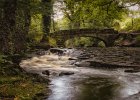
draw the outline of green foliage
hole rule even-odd
[[[92,37],[75,37],[75,38],[67,40],[65,44],[67,48],[68,47],[90,47],[94,46],[95,43],[96,45],[96,46],[101,47],[105,47],[105,43],[102,41]],[[96,43],[97,43],[98,44],[96,44]]]
[[[28,35],[30,40],[37,42],[39,42],[41,39],[43,35],[43,33],[42,28],[43,30],[42,26],[42,22],[41,24],[42,18],[40,14],[37,15],[32,17],[31,22],[29,33]]]
[[[88,37],[76,37],[73,39],[67,40],[66,43],[66,47],[84,47],[91,46],[93,43],[92,38]]]
[[[99,42],[98,46],[101,47],[105,47],[105,43],[102,41],[100,42]]]
[[[70,29],[70,22],[68,18],[66,17],[65,16],[62,20],[58,20],[56,23],[55,27],[56,31],[62,30],[66,30]]]
[[[49,45],[55,47],[57,46],[56,41],[56,40],[50,37],[48,37]]]
[[[5,62],[5,59],[3,59],[7,56],[0,54],[0,64]]]
[[[126,14],[127,10],[128,9],[123,9],[120,7],[120,3],[118,0],[118,2],[110,0],[86,0],[82,1],[68,0],[64,0],[65,4],[65,6],[62,6],[62,10],[63,10],[65,16],[63,16],[69,20],[67,24],[72,27],[68,27],[71,28],[78,28],[77,24],[80,24],[79,29],[80,27],[85,28],[100,28],[109,27],[107,28],[113,27],[115,19],[116,20],[121,20],[123,16],[121,15]]]
[[[12,64],[12,61],[10,60],[8,60],[8,56],[3,54],[0,54],[0,67],[1,65],[2,64],[7,63]]]
[[[122,29],[126,31],[131,31],[140,30],[140,24],[139,24],[140,22],[140,18],[132,18],[134,19],[130,18],[128,19],[126,20],[128,20],[127,23],[126,23],[124,28]]]

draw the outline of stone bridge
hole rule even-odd
[[[59,47],[63,47],[66,40],[67,41],[69,39],[71,39],[75,37],[92,37],[104,42],[106,47],[110,47],[114,45],[115,40],[116,40],[121,36],[125,37],[129,34],[126,33],[120,33],[117,31],[113,29],[74,29],[70,30],[62,30],[52,33],[51,32],[49,36],[53,38],[55,38],[56,42]],[[138,34],[135,34],[131,33],[130,36],[134,37]]]

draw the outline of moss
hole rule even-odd
[[[42,93],[45,93],[42,91],[47,90],[46,85],[47,85],[49,81],[46,79],[36,74],[31,74],[27,73],[18,66],[7,64],[9,65],[5,64],[6,65],[2,64],[0,67],[0,100],[6,100],[8,99],[6,98],[11,98],[7,100],[34,100],[33,99],[34,97],[39,98],[35,95],[37,94]],[[44,96],[47,95],[47,91],[44,95]],[[40,100],[42,99],[37,99]],[[41,96],[40,98],[42,98]]]
[[[100,42],[99,42],[98,46],[101,47],[105,47],[106,46],[104,42],[102,41]]]
[[[138,41],[140,41],[140,36],[137,36],[136,39]]]
[[[49,44],[53,47],[56,47],[57,45],[56,40],[50,37],[48,37]]]
[[[12,97],[18,100],[32,100],[32,97],[33,99],[36,95],[36,94],[40,93],[44,91],[45,88],[46,90],[46,84],[44,83],[34,82],[31,80],[33,79],[27,76],[0,76],[0,97],[2,98],[9,97],[13,96]]]

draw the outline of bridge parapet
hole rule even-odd
[[[117,31],[113,29],[74,29],[70,30],[63,30],[57,31],[53,33],[50,34],[50,36],[54,37],[60,35],[70,35],[83,34],[118,34],[118,31]]]

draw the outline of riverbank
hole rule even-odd
[[[0,100],[34,100],[41,100],[41,98],[47,97],[47,94],[48,90],[47,86],[49,82],[48,79],[46,79],[36,74],[31,74],[26,72],[21,68],[18,65],[6,63],[2,63],[4,64],[0,64],[0,95]]]

